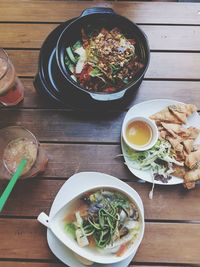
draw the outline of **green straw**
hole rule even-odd
[[[16,172],[13,175],[4,191],[0,198],[0,212],[1,212],[9,196],[12,191],[12,188],[13,190],[15,184],[21,175],[27,163],[27,160],[26,159],[22,159],[20,163],[17,168]]]

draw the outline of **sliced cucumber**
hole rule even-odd
[[[71,47],[67,47],[66,49],[67,55],[68,55],[70,60],[74,63],[76,63],[76,60],[72,51]]]
[[[81,42],[79,41],[78,41],[72,46],[74,47],[72,47],[74,51],[82,46]]]
[[[69,64],[71,64],[71,62],[67,55],[65,57],[65,64],[68,68]]]
[[[68,68],[71,73],[74,73],[74,65],[72,64],[70,64],[69,63]]]
[[[72,73],[74,72],[74,65],[70,60],[67,54],[65,57],[65,64],[69,71]]]

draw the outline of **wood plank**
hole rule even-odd
[[[200,6],[199,3],[190,3],[189,5],[186,3],[157,3],[159,2],[149,3],[117,2],[95,2],[59,1],[25,1],[21,2],[14,0],[1,0],[0,17],[2,21],[11,21],[18,22],[22,21],[37,22],[61,22],[74,17],[79,16],[83,9],[95,6],[100,6],[111,7],[118,13],[125,16],[138,23],[169,24],[200,24],[200,19],[199,10]]]
[[[151,53],[150,65],[145,76],[146,78],[155,79],[184,79],[182,80],[189,79],[198,79],[200,78],[199,74],[200,64],[200,54],[198,53]]]
[[[55,258],[48,248],[46,237],[46,230],[44,226],[39,225],[36,220],[6,219],[0,219],[0,233],[1,237],[0,254],[0,258],[21,259],[19,258],[26,259],[53,259]],[[6,237],[7,234],[7,239]]]
[[[132,106],[137,103],[148,100],[153,99],[167,98],[169,99],[173,98],[174,100],[191,103],[195,104],[200,111],[199,90],[200,86],[200,82],[191,82],[189,81],[185,82],[181,81],[162,81],[144,80],[140,87],[140,89],[136,91],[132,97],[132,100],[127,107],[127,108]],[[46,108],[59,107],[59,105],[53,105],[47,101],[47,99],[40,97],[36,92],[31,79],[21,79],[25,87],[25,98],[23,102],[18,106],[28,108],[26,107],[33,108]]]
[[[16,69],[17,73],[17,75],[22,76],[35,76],[38,67],[39,53],[38,51],[32,51],[22,50],[18,51],[14,50],[9,50],[11,51],[7,51],[9,56],[13,63]]]
[[[156,25],[140,25],[141,29],[145,32],[149,40],[150,48],[153,50],[164,50],[195,51],[200,51],[199,47],[200,31],[199,26],[168,26],[164,25],[160,26]],[[40,48],[43,42],[48,35],[52,30],[58,26],[58,24],[16,24],[13,28],[13,24],[0,24],[0,42],[2,47],[11,48]]]
[[[121,128],[126,112],[109,112],[104,113],[103,110],[101,113],[95,112],[87,112],[60,110],[35,110],[29,109],[25,110],[15,109],[2,109],[0,113],[0,128],[15,125],[22,125],[34,133],[40,142],[59,142],[98,143],[120,143]]]
[[[62,263],[56,262],[58,263],[51,263],[33,262],[25,262],[19,261],[21,262],[11,261],[0,261],[0,265],[2,262],[2,266],[5,267],[66,267],[68,266]],[[140,265],[134,264],[132,264],[128,267],[164,267],[160,265],[143,265],[145,264]],[[172,266],[166,265],[164,266],[167,267],[174,267]]]
[[[37,137],[40,141],[79,142],[120,142],[120,135],[122,120],[126,113],[118,113],[120,112],[113,113],[111,112],[105,116],[105,115],[102,111],[102,114],[93,112],[94,113],[88,112],[79,112],[60,110],[35,110],[33,113],[33,110],[16,110],[6,109],[0,111],[0,128],[5,127],[11,125],[22,125],[33,132]]]
[[[30,180],[23,181],[19,181],[9,199],[1,215],[10,216],[37,216],[42,211],[49,213],[50,208],[57,193],[66,180],[75,173],[86,171],[98,171],[109,174],[124,180],[139,193],[143,201],[145,209],[145,219],[150,220],[196,221],[200,221],[200,209],[199,205],[191,205],[191,203],[196,203],[196,198],[198,200],[200,185],[196,185],[196,189],[188,191],[184,189],[182,185],[172,186],[156,186],[153,200],[150,200],[148,196],[151,189],[151,184],[147,183],[138,183],[136,178],[131,174],[123,163],[123,159],[114,159],[116,152],[120,152],[119,147],[115,147],[115,152],[110,146],[110,151],[107,146],[103,151],[103,146],[90,146],[86,145],[79,146],[79,153],[76,145],[48,145],[45,146],[49,158],[49,162],[47,170],[42,177],[48,177],[51,172],[54,176],[54,180],[43,180],[41,176]],[[2,193],[7,183],[3,181],[0,181],[0,193]],[[86,161],[82,155],[87,155],[87,159]],[[92,157],[93,156],[93,163],[90,162]],[[65,180],[59,180],[62,176]],[[110,156],[106,156],[109,151]]]
[[[48,108],[56,107],[56,103],[55,105],[51,105],[53,104],[48,102],[47,99],[41,97],[36,91],[34,86],[33,85],[33,79],[31,78],[27,78],[25,79],[21,79],[21,80],[23,84],[25,89],[24,98],[23,103],[22,101],[19,105],[19,107],[23,107],[28,108],[26,107],[33,108]]]
[[[57,24],[19,24],[15,23],[13,28],[13,24],[0,24],[0,42],[2,47],[11,48],[40,48],[43,42],[51,31],[59,25]]]
[[[121,153],[120,145],[101,145],[79,144],[42,144],[42,146],[45,150],[48,156],[49,160],[48,166],[46,171],[43,176],[46,178],[66,178],[71,176],[75,173],[85,171],[94,171],[106,173],[119,177],[123,180],[128,179],[132,179],[133,177],[123,163],[124,162],[122,157],[115,157]]]
[[[1,261],[0,264],[2,264],[2,266],[7,267],[65,267],[66,265],[62,263],[50,263],[34,262],[25,262],[19,261],[21,262],[11,261],[5,261],[7,262]]]
[[[147,79],[195,79],[200,80],[199,74],[200,64],[200,53],[170,53],[156,52],[151,54],[150,64],[145,77]],[[31,50],[32,51],[26,50],[9,50],[8,53],[16,68],[17,72],[19,76],[33,76],[36,74],[38,63],[39,52]]]
[[[178,264],[182,263],[187,264],[199,264],[200,260],[199,250],[198,247],[200,235],[200,224],[183,224],[175,223],[177,224],[165,223],[146,223],[145,235],[141,245],[134,259],[136,262],[147,263],[145,262],[158,263],[174,263]],[[0,258],[21,259],[25,258],[28,259],[53,259],[55,258],[50,251],[47,245],[46,238],[46,229],[35,220],[17,219],[0,219],[0,233],[1,237]]]
[[[198,44],[200,37],[200,30],[198,26],[164,26],[156,26],[143,25],[139,26],[141,27],[147,36],[149,41],[151,51],[152,50],[166,50],[170,51],[173,50],[184,51],[188,50],[193,51],[198,51],[200,50]]]
[[[11,261],[0,261],[0,265],[1,263],[3,267],[66,267],[67,265],[57,262],[59,263],[51,263],[35,262],[25,262],[19,261],[21,262]]]
[[[200,258],[198,251],[198,244],[200,236],[199,230],[200,226],[199,224],[166,224],[150,223],[146,223],[144,239],[138,251],[134,260],[138,262],[140,261],[151,262],[165,262],[168,264],[172,263],[199,264]],[[197,247],[195,249],[195,243]]]

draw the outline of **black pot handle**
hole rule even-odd
[[[103,103],[103,101],[107,102],[108,101],[119,100],[123,98],[126,92],[126,90],[125,90],[112,94],[100,94],[90,93],[90,95],[93,99],[97,101],[102,101]]]
[[[84,10],[81,14],[81,17],[92,14],[100,13],[103,14],[107,13],[111,14],[109,13],[114,13],[113,9],[105,7],[91,7],[93,8],[88,8]]]

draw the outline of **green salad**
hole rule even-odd
[[[171,180],[171,178],[170,174],[174,172],[173,168],[173,164],[175,164],[179,166],[183,166],[183,164],[175,160],[175,159],[171,151],[171,145],[168,141],[162,140],[158,140],[156,144],[151,149],[144,151],[134,151],[134,150],[130,148],[124,143],[125,152],[125,156],[128,160],[126,164],[130,167],[140,170],[145,170],[143,171],[149,170],[151,171],[153,176],[156,180],[160,180],[164,183],[167,183],[170,178]]]

